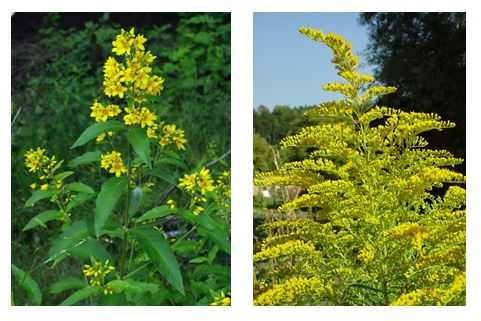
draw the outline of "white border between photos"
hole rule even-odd
[[[481,206],[481,186],[480,155],[481,125],[478,124],[481,116],[476,84],[481,74],[480,61],[481,53],[479,40],[481,15],[481,10],[476,9],[476,1],[418,0],[389,1],[383,0],[360,1],[356,0],[333,1],[319,0],[298,0],[294,1],[272,0],[184,0],[131,2],[127,1],[96,1],[90,0],[57,2],[52,0],[36,1],[17,1],[9,3],[2,1],[1,24],[4,37],[11,34],[10,12],[63,11],[93,12],[118,11],[159,12],[172,11],[214,12],[230,11],[232,26],[232,158],[232,307],[10,307],[10,199],[15,196],[10,194],[10,101],[10,51],[3,49],[1,62],[2,90],[1,100],[2,112],[0,134],[2,141],[1,155],[2,201],[0,232],[0,296],[0,320],[12,321],[19,320],[51,321],[58,320],[196,320],[294,320],[298,318],[337,320],[355,319],[386,320],[392,321],[401,320],[477,320],[481,314],[481,216],[480,212]],[[467,199],[468,203],[467,230],[468,245],[467,254],[467,307],[252,307],[252,148],[253,56],[253,12],[350,12],[354,11],[467,11],[467,153]],[[4,40],[4,48],[10,43]]]

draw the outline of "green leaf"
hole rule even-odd
[[[142,202],[143,195],[142,188],[138,186],[132,191],[132,193],[130,199],[128,212],[129,216],[131,216],[135,214],[138,210],[141,200]]]
[[[98,240],[94,239],[88,239],[83,242],[71,248],[66,252],[70,253],[73,257],[89,260],[91,256],[97,261],[105,262],[108,258],[112,262],[112,258],[109,252],[105,248]]]
[[[138,217],[137,222],[140,222],[152,219],[154,219],[166,216],[173,213],[177,211],[176,209],[172,209],[168,207],[170,206],[165,205],[161,205],[163,206],[153,208],[144,214],[139,218]]]
[[[83,145],[87,143],[101,134],[105,132],[113,131],[112,132],[118,131],[125,128],[123,124],[118,121],[110,120],[111,121],[101,122],[95,123],[87,128],[74,143],[70,148],[72,149]]]
[[[148,255],[155,265],[160,274],[164,276],[169,283],[183,295],[185,294],[182,276],[180,272],[179,266],[169,244],[160,232],[150,228],[141,228],[132,229],[130,232],[134,239],[136,239],[141,247]]]
[[[48,290],[50,294],[57,294],[70,289],[76,289],[85,287],[87,284],[85,280],[80,278],[70,277],[66,277],[53,284]]]
[[[95,218],[94,225],[96,236],[98,237],[109,216],[110,216],[115,207],[123,192],[127,187],[128,183],[128,179],[125,177],[113,177],[102,184],[101,190],[98,196],[96,201]]]
[[[81,193],[92,194],[96,192],[89,186],[83,183],[78,182],[75,182],[65,185],[65,190],[68,191],[72,191]]]
[[[82,219],[84,220],[76,221],[59,236],[54,242],[52,246],[49,250],[47,254],[48,259],[44,262],[47,263],[56,259],[65,253],[74,246],[82,242],[91,235],[92,230],[87,221],[88,220]]]
[[[152,167],[150,155],[150,141],[146,134],[145,130],[141,128],[135,128],[137,129],[130,130],[127,134],[127,138],[129,142],[132,146],[137,155],[142,159],[144,163],[148,165],[150,169]]]
[[[65,300],[61,303],[60,302],[60,306],[67,306],[72,305],[91,296],[101,294],[103,290],[103,286],[87,286],[77,291],[71,295]]]
[[[68,177],[72,175],[73,174],[75,173],[72,171],[66,171],[61,173],[60,173],[56,175],[53,177],[54,181],[63,180]]]
[[[178,184],[176,183],[177,179],[173,176],[171,171],[167,171],[156,168],[152,168],[154,169],[144,169],[140,171],[142,174],[155,176],[160,178],[173,185],[174,185]]]
[[[29,297],[34,305],[40,305],[42,300],[42,295],[39,287],[37,283],[31,276],[15,265],[11,263],[11,270],[14,277],[21,287],[25,289]]]
[[[60,211],[54,210],[48,210],[40,213],[33,217],[27,224],[23,229],[22,231],[26,231],[40,225],[40,226],[45,227],[46,227],[45,223],[49,221],[62,219],[64,217],[62,213]]]
[[[96,194],[88,193],[80,193],[76,195],[72,197],[72,198],[67,205],[66,210],[69,211],[74,208],[84,203],[88,200],[92,198]]]
[[[24,206],[24,208],[29,207],[35,205],[35,203],[43,199],[49,198],[60,193],[60,191],[56,189],[50,189],[48,190],[39,190],[35,191],[32,195],[26,202]]]
[[[183,161],[173,158],[162,158],[158,160],[157,159],[157,164],[168,164],[176,166],[185,170],[187,169],[187,167]]]
[[[189,263],[193,263],[197,264],[207,262],[208,260],[208,258],[204,257],[199,257],[189,260]]]
[[[229,235],[222,229],[218,223],[213,220],[210,216],[206,215],[199,215],[193,219],[200,225],[197,229],[200,235],[206,236],[216,244],[222,250],[226,253],[230,255],[231,248],[230,244]]]
[[[131,292],[140,293],[149,292],[153,294],[157,292],[160,288],[159,285],[150,283],[140,282],[134,280],[128,279],[123,280],[115,280],[108,283],[107,285],[111,287],[114,293]]]
[[[93,152],[88,152],[82,155],[75,158],[71,161],[69,162],[68,167],[76,167],[80,165],[89,164],[95,162],[100,162],[101,157],[102,153],[101,151],[95,151]]]

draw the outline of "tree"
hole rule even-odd
[[[433,148],[445,148],[464,158],[465,154],[465,113],[466,97],[465,93],[466,77],[465,49],[466,45],[466,18],[465,13],[362,13],[359,19],[361,24],[368,26],[370,42],[367,52],[368,62],[376,66],[374,73],[377,80],[400,88],[397,94],[381,97],[379,105],[400,106],[416,111],[440,114],[442,117],[453,120],[458,126],[444,135],[424,135],[430,141]],[[466,168],[462,164],[458,169],[464,173]]]

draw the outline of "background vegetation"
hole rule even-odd
[[[60,159],[70,160],[84,153],[86,148],[70,151],[70,146],[91,122],[89,115],[92,100],[102,94],[102,66],[111,49],[111,41],[121,28],[128,29],[135,27],[137,32],[146,34],[149,48],[157,57],[154,72],[166,79],[161,102],[169,111],[160,117],[169,123],[175,123],[186,131],[188,145],[185,154],[188,168],[198,168],[228,153],[230,149],[230,14],[209,14],[186,13],[148,14],[139,13],[111,14],[35,14],[22,13],[13,15],[12,22],[12,187],[12,262],[26,270],[43,287],[47,287],[62,275],[72,275],[68,260],[55,270],[31,268],[40,265],[47,248],[39,246],[39,241],[53,238],[49,229],[44,229],[22,233],[21,230],[33,215],[43,208],[24,209],[23,205],[31,193],[28,187],[31,181],[25,168],[23,156],[26,150],[40,145]],[[91,186],[100,186],[100,182],[110,176],[97,169],[84,168],[75,174]],[[210,169],[216,176],[230,167],[227,157]],[[19,304],[29,304],[28,299],[15,297]],[[55,304],[59,300],[51,301],[47,297],[43,305]],[[171,186],[165,182],[164,190],[168,190]],[[180,173],[172,173],[173,178],[177,179]]]

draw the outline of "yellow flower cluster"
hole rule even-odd
[[[225,294],[222,290],[221,293],[219,296],[214,297],[214,302],[211,303],[210,306],[230,306],[231,302],[231,298],[225,295]]]
[[[284,283],[276,285],[271,289],[259,295],[254,301],[254,305],[261,306],[292,305],[307,305],[311,302],[316,302],[326,291],[330,291],[329,287],[325,287],[319,278],[315,277],[310,278],[294,277]]]
[[[111,173],[115,174],[117,178],[118,177],[123,173],[127,172],[127,169],[125,167],[121,158],[121,153],[114,151],[112,153],[103,155],[101,157],[101,168],[103,168]]]
[[[215,188],[214,182],[208,169],[203,168],[198,172],[190,174],[185,174],[184,178],[180,178],[178,186],[191,194],[192,194],[192,200],[190,206],[193,210],[193,215],[199,215],[204,209],[200,204],[207,201],[205,196],[207,192],[214,191],[216,187]]]
[[[361,250],[357,257],[360,260],[365,264],[367,265],[373,261],[375,257],[374,249],[372,245],[370,244],[366,244]]]
[[[53,180],[53,175],[56,169],[61,165],[63,161],[57,162],[55,155],[49,157],[45,154],[46,150],[38,147],[36,150],[31,149],[24,154],[26,167],[30,170],[28,172],[39,173],[39,178],[41,182],[36,183],[32,183],[30,186],[31,189],[36,189],[37,187],[41,190],[47,190],[50,188],[55,188],[60,189],[63,185],[63,180]]]
[[[100,262],[96,262],[92,265],[84,265],[83,273],[88,280],[89,278],[89,284],[92,286],[99,286],[104,284],[105,277],[116,269],[114,266],[109,265],[109,260],[107,259],[104,263]],[[104,289],[104,293],[105,295],[113,293],[112,288],[107,285]]]
[[[193,194],[197,191],[202,195],[205,195],[209,191],[214,191],[215,187],[214,182],[210,173],[209,169],[203,168],[198,172],[189,175],[187,174],[184,175],[184,178],[179,179],[180,184],[179,182],[178,186],[189,192]]]
[[[146,126],[150,127],[155,125],[155,120],[157,120],[157,116],[146,107],[134,107],[130,108],[124,108],[126,114],[123,118],[126,125],[131,125],[140,124],[143,129]]]
[[[254,255],[254,262],[265,260],[282,256],[294,255],[297,256],[311,256],[315,252],[315,248],[312,243],[299,240],[295,240],[269,247],[259,252]]]
[[[24,154],[25,158],[25,164],[29,171],[30,172],[42,172],[46,174],[50,173],[51,169],[58,163],[54,155],[50,158],[44,154],[46,150],[39,147],[35,150],[31,149]]]
[[[108,120],[108,118],[114,117],[118,115],[121,111],[118,105],[111,104],[106,106],[105,106],[101,103],[100,103],[96,100],[90,108],[92,111],[90,115],[91,117],[95,118],[96,123],[97,122],[104,122]]]
[[[112,43],[113,47],[112,51],[119,56],[125,55],[125,63],[118,62],[115,58],[109,57],[104,65],[104,92],[108,97],[117,96],[124,99],[124,95],[128,90],[135,97],[137,101],[144,101],[140,96],[143,94],[158,95],[163,89],[164,78],[154,75],[150,75],[152,69],[149,65],[157,58],[149,52],[145,52],[145,48],[143,44],[148,40],[142,35],[136,35],[133,28],[128,32],[122,29],[121,32]]]
[[[178,128],[177,129],[175,124],[168,124],[163,126],[162,131],[161,137],[159,141],[159,145],[163,148],[164,148],[170,144],[175,143],[177,148],[180,150],[185,150],[185,144],[187,143],[187,139],[185,137],[185,133],[183,129]],[[156,135],[154,131],[153,135]]]
[[[396,299],[391,305],[394,306],[404,306],[427,305],[446,305],[455,299],[455,298],[466,290],[466,275],[464,271],[460,275],[456,276],[453,282],[450,287],[446,289],[438,288],[418,289],[408,293],[403,294]]]

